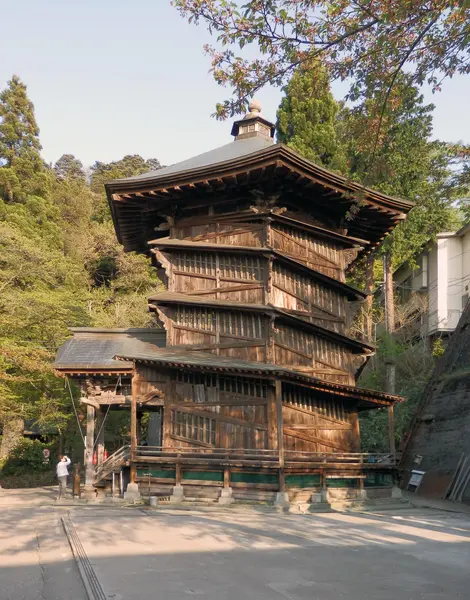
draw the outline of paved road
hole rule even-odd
[[[470,516],[423,509],[398,510],[395,514],[361,515],[333,513],[302,516],[252,513],[242,514],[155,512],[117,510],[107,518],[96,514],[75,512],[73,521],[103,587],[109,597],[115,600],[183,600],[194,596],[210,600],[334,600],[343,599],[405,600],[469,598],[470,581]]]
[[[77,532],[109,600],[181,600],[194,596],[210,600],[338,600],[343,598],[350,600],[450,600],[469,597],[470,571],[470,515],[421,508],[380,514],[344,514],[282,515],[248,510],[240,513],[161,511],[152,512],[134,508],[21,506],[3,499],[0,508],[0,600],[87,600],[59,518],[69,510]]]
[[[88,600],[60,520],[63,510],[52,507],[29,507],[0,503],[0,600]]]

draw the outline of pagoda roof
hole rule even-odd
[[[216,373],[221,372],[228,372],[246,375],[274,378],[295,382],[326,393],[345,396],[359,401],[363,409],[374,407],[390,405],[404,401],[403,397],[373,390],[364,389],[354,386],[325,381],[288,368],[284,368],[272,363],[251,362],[231,357],[221,357],[211,353],[172,348],[166,347],[150,353],[137,353],[117,355],[116,358],[127,362],[132,361],[151,364],[157,364],[171,368],[197,370]]]
[[[329,215],[337,222],[343,222],[350,236],[367,240],[370,244],[369,250],[378,245],[388,232],[401,220],[414,204],[371,189],[338,174],[334,173],[307,160],[283,144],[274,144],[262,137],[249,137],[231,142],[223,146],[176,164],[138,176],[110,181],[105,184],[118,239],[129,250],[145,251],[152,229],[162,221],[158,213],[177,204],[182,205],[209,195],[210,202],[214,202],[214,195],[222,192],[226,195],[235,190],[261,188],[280,191],[287,190],[291,195],[291,202],[303,202],[316,210]]]
[[[227,244],[220,244],[204,242],[195,242],[188,240],[173,239],[166,237],[150,241],[149,245],[166,249],[186,250],[191,249],[197,251],[214,251],[230,253],[259,254],[265,254],[272,255],[274,260],[278,260],[303,271],[313,278],[347,296],[350,301],[363,301],[369,294],[356,288],[320,272],[283,253],[268,247],[259,247],[239,246]]]
[[[161,292],[149,298],[149,306],[152,307],[152,305],[179,304],[217,308],[244,311],[251,311],[265,313],[290,323],[294,326],[310,330],[321,337],[326,338],[337,343],[348,346],[356,353],[371,354],[375,351],[375,347],[331,330],[321,327],[287,311],[273,305],[267,305],[209,298],[203,296],[189,295],[177,292]]]

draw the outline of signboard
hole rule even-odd
[[[412,491],[417,491],[422,481],[423,477],[425,473],[424,471],[412,470],[410,479],[408,483],[408,488],[413,487]]]
[[[50,450],[48,448],[44,448],[46,449],[43,449],[43,455],[45,459],[48,459],[50,456]]]

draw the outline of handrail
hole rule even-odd
[[[218,448],[193,447],[136,446],[136,457],[141,458],[150,457],[173,458],[196,458],[203,457],[212,459],[229,460],[229,459],[275,461],[279,460],[279,451],[274,449]],[[314,452],[308,452],[284,450],[285,460],[291,462],[320,462],[369,463],[396,464],[398,457],[389,453],[378,453]]]
[[[95,473],[95,481],[102,479],[116,468],[122,464],[130,455],[130,445],[124,445],[115,452],[108,457],[107,460],[102,463],[96,468]]]

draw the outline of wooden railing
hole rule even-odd
[[[281,465],[280,456],[278,450],[266,449],[233,449],[219,448],[185,447],[136,446],[135,462],[141,464],[166,463],[220,466],[248,466],[278,469]],[[354,469],[369,468],[373,466],[390,468],[395,466],[398,462],[398,455],[378,453],[338,453],[304,452],[285,450],[284,455],[284,467],[289,468],[301,467],[319,469],[349,467]],[[122,447],[95,469],[95,482],[101,481],[112,473],[120,470],[130,459],[130,446],[126,445]]]
[[[138,446],[136,450],[136,461],[143,462],[147,459],[161,459],[158,461],[177,459],[184,461],[191,459],[211,460],[211,462],[221,461],[266,462],[272,462],[274,466],[279,463],[279,450],[265,449],[239,449],[187,447]],[[342,463],[346,465],[366,465],[378,464],[390,466],[397,464],[399,456],[388,453],[335,453],[290,451],[286,450],[284,454],[285,463],[308,462],[314,464]]]
[[[118,471],[129,459],[130,453],[130,445],[125,445],[120,448],[115,452],[108,457],[106,461],[105,461],[95,469],[95,476],[94,480],[97,482],[104,479],[114,471]]]

